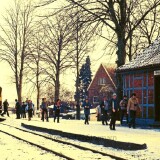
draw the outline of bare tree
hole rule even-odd
[[[45,21],[43,23],[44,31],[45,35],[45,39],[42,43],[43,48],[40,48],[43,50],[44,54],[42,58],[45,64],[45,72],[47,76],[48,80],[48,82],[54,86],[55,88],[55,94],[54,98],[55,100],[59,98],[60,82],[60,74],[62,74],[67,68],[71,66],[72,63],[71,54],[72,53],[74,49],[70,44],[70,43],[73,39],[72,30],[72,26],[68,23],[70,23],[70,20],[68,19],[63,15],[58,15],[54,17],[47,17]]]
[[[75,68],[76,86],[75,98],[77,110],[77,119],[80,119],[80,87],[79,74],[80,68],[82,64],[91,50],[93,49],[94,40],[93,36],[94,37],[95,31],[97,27],[97,23],[96,23],[92,25],[88,25],[86,22],[88,21],[88,17],[85,17],[85,16],[82,11],[78,8],[74,9],[74,7],[72,10],[68,11],[69,17],[71,20],[71,25],[73,30],[72,31],[73,39],[71,42],[71,46],[72,44],[74,51],[72,55],[71,53],[71,58],[73,62],[73,66],[71,67]],[[92,42],[92,46],[91,44]]]
[[[130,61],[134,52],[135,54],[135,49],[133,50],[134,46],[136,50],[139,48],[139,44],[137,43],[139,40],[143,42],[142,38],[136,36],[137,30],[144,20],[147,21],[147,16],[155,9],[160,6],[160,0],[137,0],[139,1],[131,0],[107,0],[103,1],[99,0],[66,0],[66,2],[71,3],[65,6],[65,8],[76,8],[78,7],[82,9],[84,14],[89,17],[90,17],[90,21],[92,25],[95,21],[99,21],[102,26],[108,28],[109,28],[109,30],[113,32],[113,35],[115,39],[116,40],[110,39],[113,40],[115,44],[114,49],[116,46],[117,50],[113,49],[114,53],[115,51],[117,55],[117,60],[116,62],[118,67],[124,64],[125,64],[127,54],[127,50],[128,51],[130,52],[128,54]],[[117,91],[119,96],[122,96],[122,79],[120,74],[117,74]],[[56,2],[56,0],[51,0],[49,1],[44,1],[43,5],[47,5],[51,3]],[[106,38],[106,40],[108,35],[104,35],[102,36]],[[62,7],[63,11],[64,7]],[[127,49],[128,46],[128,50]]]
[[[116,35],[117,40],[116,42],[117,50],[116,52],[117,56],[117,60],[116,62],[118,67],[124,64],[125,64],[126,58],[126,46],[128,41],[130,37],[133,33],[139,26],[145,18],[152,10],[160,5],[160,0],[146,0],[148,1],[141,0],[137,1],[129,0],[120,0],[122,1],[116,0],[108,0],[104,1],[96,0],[66,0],[77,7],[78,6],[82,8],[84,12],[85,12],[92,16],[99,21],[105,25],[103,26],[109,27]],[[117,74],[117,91],[119,96],[122,96],[122,80],[121,75]],[[127,31],[129,24],[131,29]]]
[[[30,48],[30,54],[26,55],[28,56],[27,61],[27,67],[28,71],[26,77],[27,84],[31,82],[33,85],[33,91],[36,91],[37,95],[37,109],[39,109],[40,103],[41,88],[43,88],[48,82],[46,80],[46,76],[44,74],[44,67],[42,67],[44,63],[43,64],[42,57],[43,53],[41,45],[44,39],[43,30],[42,32],[42,27],[37,24],[37,30],[35,30],[34,36],[31,40],[31,44],[29,50]]]
[[[31,4],[32,3],[23,3],[23,4],[19,1],[14,0],[14,6],[10,8],[6,11],[6,15],[3,16],[5,24],[1,24],[0,26],[2,30],[2,34],[0,36],[0,46],[1,44],[0,52],[0,56],[1,60],[6,61],[10,66],[14,74],[14,81],[16,85],[18,99],[21,103],[22,93],[23,77],[24,75],[27,56],[28,52],[28,48],[30,44],[30,39],[33,35],[33,15],[34,9]]]
[[[69,90],[69,89],[66,88],[62,86],[61,89],[61,91],[60,96],[62,101],[68,102],[72,101],[72,100],[74,96],[74,92]]]

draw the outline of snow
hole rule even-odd
[[[144,67],[154,65],[160,65],[160,37],[158,37],[149,47],[145,48],[143,52],[141,53],[139,53],[135,56],[137,57],[134,57],[132,61],[118,68],[117,71],[125,70],[130,69],[132,69]]]
[[[1,154],[0,159],[3,160],[36,160],[42,160],[46,158],[47,156],[47,160],[49,160],[53,159],[53,154],[49,153],[46,153],[46,152],[39,149],[21,141],[15,139],[3,133],[0,133],[0,148]],[[56,160],[60,160],[59,157],[54,156],[54,159]]]
[[[142,160],[140,159],[151,160],[156,160],[160,159],[160,139],[159,141],[160,135],[160,129],[131,129],[127,128],[129,127],[124,127],[119,125],[119,122],[117,122],[116,131],[111,131],[108,126],[103,126],[102,127],[101,122],[94,121],[90,121],[90,125],[84,125],[84,121],[82,120],[79,121],[75,120],[60,120],[60,123],[54,123],[52,118],[49,119],[49,122],[43,122],[38,118],[34,118],[30,121],[27,121],[27,119],[23,120],[17,120],[13,118],[7,118],[7,119],[4,123],[16,126],[17,127],[21,127],[21,123],[22,123],[28,124],[34,126],[38,126],[72,133],[101,137],[114,140],[125,142],[131,142],[135,143],[142,144],[146,143],[148,148],[144,150],[133,151],[119,150],[111,148],[107,148],[100,145],[97,145],[86,142],[81,142],[77,140],[73,140],[66,138],[65,137],[65,141],[68,141],[74,144],[76,144],[90,148],[94,149],[95,150],[100,151],[113,155],[119,156],[126,159],[133,159],[138,160],[136,159]],[[75,153],[70,151],[70,149],[72,150],[73,148],[64,149],[61,145],[57,145],[57,147],[54,147],[59,151],[64,151],[62,152],[69,156],[72,156],[76,159],[80,159],[79,155],[84,155],[83,159],[89,160],[90,159],[96,159],[93,155],[93,153],[88,151],[85,155],[84,152],[85,151],[75,150]],[[0,150],[2,146],[7,153],[13,153],[15,149],[9,145],[10,139],[9,138],[6,142],[0,141],[6,145],[0,145]],[[26,156],[27,156],[30,151],[31,146],[26,148],[25,143],[24,145],[23,143],[21,148],[25,148]],[[32,140],[37,141],[37,143],[42,143],[43,141],[42,139],[32,136]],[[64,139],[64,138],[57,136],[54,135],[50,135],[46,133],[45,135],[58,139]],[[17,151],[16,150],[16,152],[17,156],[23,154],[23,151],[16,149]],[[52,149],[53,143],[47,141],[47,146],[51,147]],[[41,152],[37,151],[37,154],[41,154]],[[101,155],[97,155],[97,157],[101,158]],[[14,143],[20,143],[18,142],[11,142]],[[13,129],[11,133],[14,133]],[[43,134],[44,136],[44,133],[40,133],[38,134]],[[2,134],[0,134],[0,137],[2,137]],[[34,154],[36,151],[34,153],[34,149],[32,149]],[[47,160],[51,158],[46,158]],[[15,146],[18,147],[19,146],[17,145]],[[50,155],[46,156],[49,157]],[[25,152],[24,155],[25,157]],[[6,154],[9,155],[11,154]]]

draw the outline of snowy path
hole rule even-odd
[[[15,128],[0,124],[0,126],[4,132],[10,132],[9,134],[19,137],[20,139],[24,139],[26,141],[36,144],[40,146],[46,147],[50,150],[52,150],[56,151],[56,152],[76,160],[83,159],[102,159],[107,160],[111,159],[110,157],[101,155],[96,153],[91,152],[91,151],[79,149],[73,146],[55,142],[45,138],[41,136],[39,136],[29,133],[25,132],[15,129]],[[53,156],[52,159],[54,160]],[[67,157],[66,159],[68,159]]]
[[[148,148],[144,150],[134,151],[127,151],[110,148],[107,148],[99,145],[91,144],[90,143],[77,141],[78,140],[64,139],[68,142],[93,149],[99,151],[113,155],[129,160],[129,159],[134,160],[160,160],[160,131],[158,128],[157,130],[137,129],[136,130],[118,126],[116,127],[117,131],[110,131],[108,126],[102,126],[101,123],[91,121],[89,125],[84,125],[83,121],[67,120],[62,120],[61,119],[60,124],[55,123],[54,124],[52,119],[50,119],[50,122],[41,122],[40,119],[34,118],[33,119],[33,120],[29,122],[26,120],[16,120],[12,118],[8,118],[5,122],[6,124],[13,125],[17,127],[21,127],[21,123],[25,123],[30,125],[50,128],[50,129],[54,128],[54,129],[63,131],[71,133],[78,133],[86,135],[96,136],[100,137],[113,138],[120,141],[128,142],[132,142],[141,144],[146,143]],[[93,153],[91,152],[87,152],[88,157],[80,158],[80,160],[86,160],[95,159],[93,158],[92,157]],[[54,138],[59,139],[63,139],[62,137],[54,136],[56,135],[51,135],[44,133],[38,133]],[[77,152],[73,151],[72,154],[76,153]],[[102,160],[105,158],[103,156]],[[82,156],[84,153],[85,155],[84,150]],[[70,152],[69,150],[66,152]]]

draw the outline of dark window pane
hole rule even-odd
[[[152,119],[153,117],[154,119],[154,108],[152,107],[148,107],[148,118]]]
[[[154,102],[154,91],[152,90],[148,90],[148,104],[153,104]]]

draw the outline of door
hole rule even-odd
[[[160,121],[160,76],[155,76],[155,121]]]

